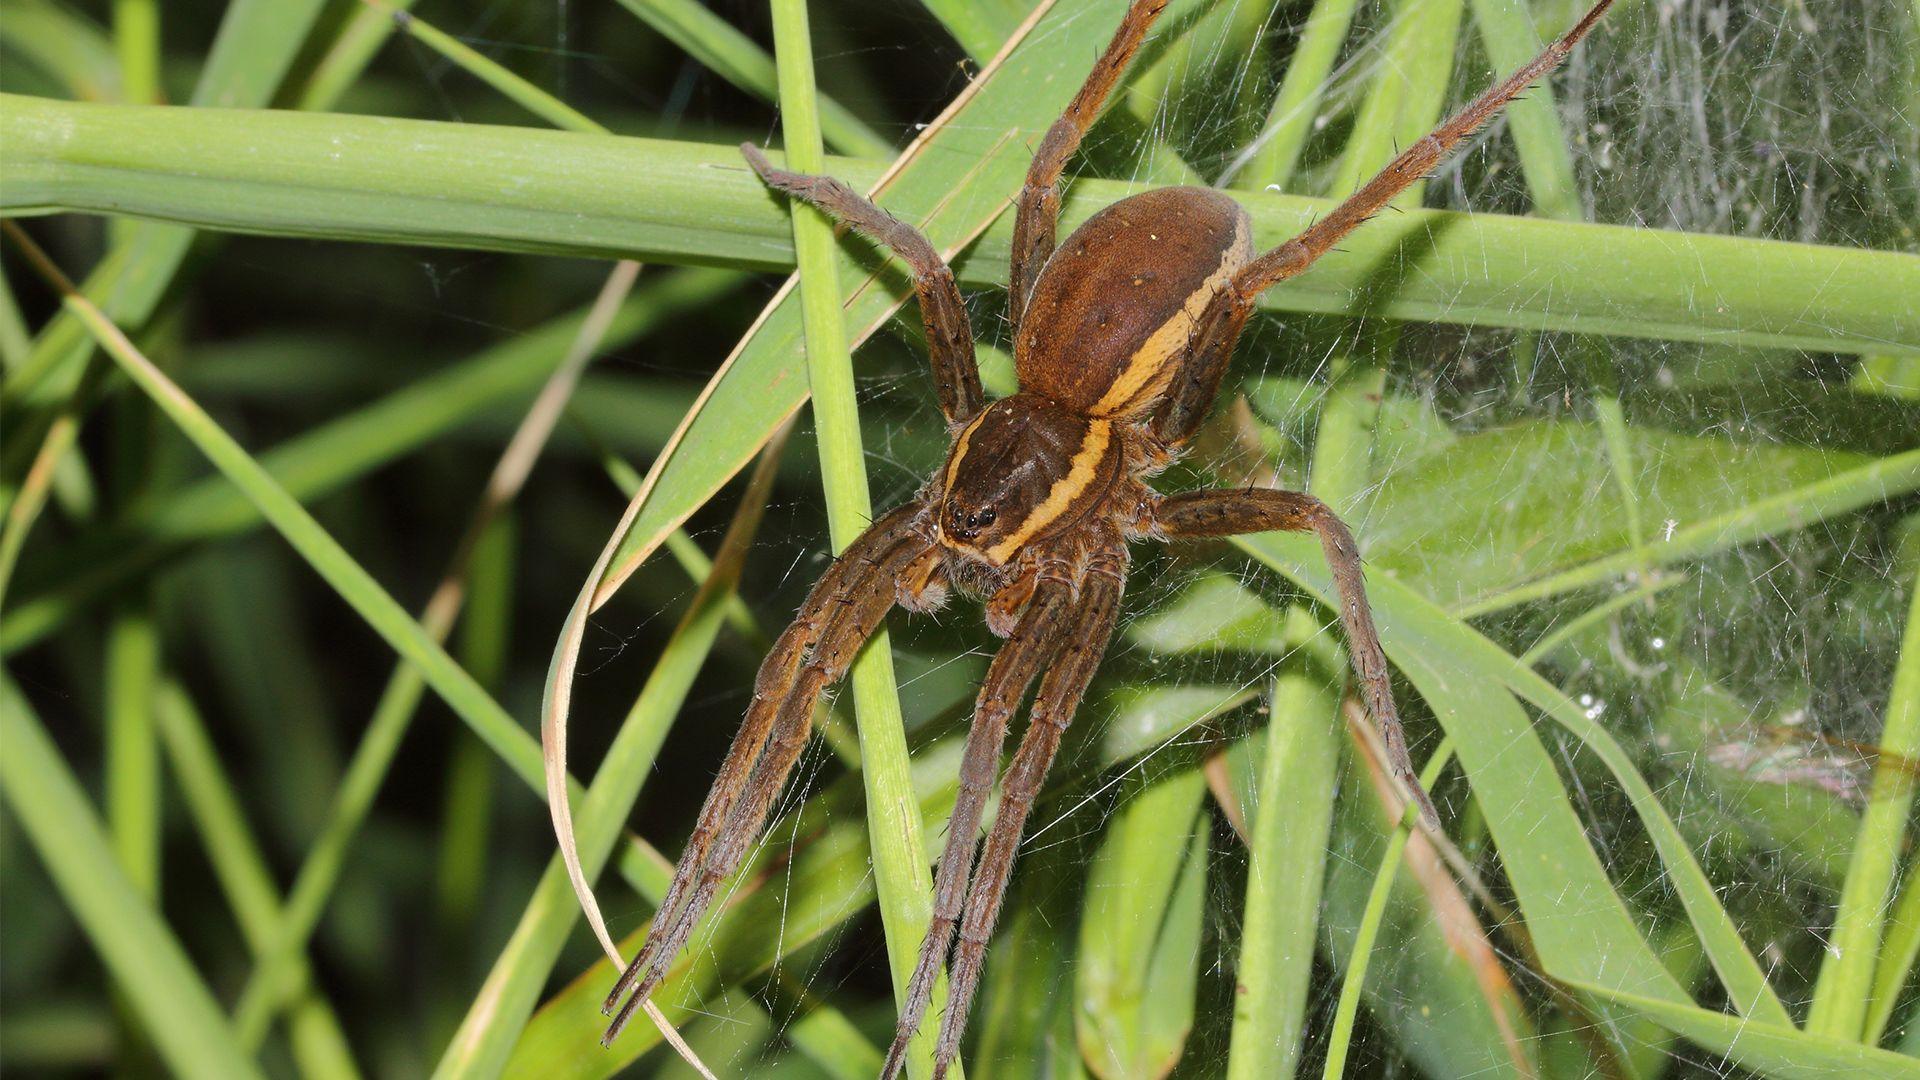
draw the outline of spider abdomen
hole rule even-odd
[[[1205,310],[1252,256],[1250,218],[1230,197],[1212,189],[1181,187],[1149,191],[1117,202],[1098,212],[1067,238],[1048,260],[1033,289],[1015,343],[1020,387],[1092,417],[1136,418],[1155,407],[1190,354],[1194,330]]]

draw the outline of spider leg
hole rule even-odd
[[[1440,828],[1438,816],[1411,763],[1391,690],[1389,670],[1366,597],[1360,553],[1350,531],[1329,506],[1309,494],[1271,489],[1253,488],[1197,492],[1161,499],[1154,508],[1154,532],[1167,539],[1213,537],[1277,530],[1315,533],[1321,541],[1339,599],[1339,611],[1361,694],[1385,745],[1388,766],[1419,807],[1424,824],[1437,832]]]
[[[881,1075],[883,1080],[892,1080],[903,1063],[908,1044],[919,1028],[962,910],[985,805],[997,772],[1007,724],[1034,679],[1062,646],[1061,625],[1070,601],[1068,586],[1050,579],[1040,584],[1006,643],[996,654],[978,696],[959,774],[958,796],[948,826],[948,837],[936,872],[933,916],[907,990],[896,1033]]]
[[[701,891],[709,867],[720,862],[732,829],[754,832],[791,765],[782,740],[791,738],[797,726],[802,743],[817,696],[843,673],[854,654],[898,599],[899,577],[926,551],[913,523],[921,508],[911,503],[881,517],[838,558],[813,588],[793,624],[784,631],[760,669],[752,702],[702,810],[655,917],[648,939],[608,995],[602,1010],[610,1013],[631,988],[638,987],[614,1020],[603,1041],[616,1037],[637,1005],[658,985],[707,902]],[[768,747],[784,764],[769,765]],[[762,799],[759,787],[770,787]],[[743,811],[750,803],[761,809]]]
[[[1032,710],[1029,727],[1005,775],[1001,807],[980,856],[978,868],[970,888],[951,970],[951,991],[942,1022],[935,1063],[934,1080],[941,1080],[957,1054],[967,1017],[1028,814],[1039,793],[1063,735],[1097,669],[1117,619],[1125,572],[1116,566],[1092,570],[1080,585],[1080,596],[1066,622],[1061,653],[1042,679]]]
[[[940,408],[950,423],[964,423],[976,414],[984,402],[967,308],[950,268],[921,232],[894,217],[836,178],[776,170],[753,143],[743,143],[739,150],[765,184],[804,201],[893,251],[910,269],[923,320]]]
[[[1168,4],[1168,0],[1134,0],[1100,59],[1063,114],[1048,131],[1034,157],[1017,203],[1009,281],[1010,316],[1017,329],[1031,290],[1055,246],[1060,195],[1058,183],[1063,170],[1098,117],[1105,102],[1152,25]]]
[[[1534,83],[1557,68],[1613,4],[1613,0],[1599,0],[1571,29],[1511,76],[1482,93],[1477,99],[1398,155],[1362,187],[1329,214],[1292,239],[1256,258],[1235,276],[1234,291],[1249,301],[1274,284],[1303,272],[1352,231],[1382,209],[1408,187],[1428,175],[1452,151]]]

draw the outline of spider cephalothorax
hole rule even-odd
[[[1386,744],[1388,763],[1432,828],[1439,823],[1411,768],[1391,694],[1387,664],[1366,602],[1359,552],[1348,529],[1327,506],[1305,493],[1233,488],[1161,497],[1144,483],[1192,437],[1214,400],[1231,352],[1260,292],[1306,268],[1435,165],[1525,88],[1558,65],[1612,3],[1602,0],[1540,56],[1395,158],[1378,176],[1300,235],[1260,255],[1253,252],[1250,217],[1231,197],[1205,188],[1168,188],[1135,195],[1096,213],[1055,250],[1059,176],[1166,0],[1135,0],[1087,81],[1038,149],[1017,203],[1009,292],[1020,393],[989,405],[982,394],[965,307],[950,270],[921,235],[832,178],[778,171],[750,144],[741,151],[767,185],[813,204],[890,248],[912,270],[942,409],[955,435],[946,463],[912,501],[877,519],[825,573],[762,666],[747,715],[700,815],[643,947],[607,999],[610,1041],[662,978],[721,883],[738,868],[806,741],[814,705],[895,605],[924,611],[954,587],[984,599],[988,627],[1006,640],[990,666],[977,699],[946,844],[936,875],[933,918],[908,989],[884,1073],[897,1073],[951,946],[952,990],[935,1057],[936,1078],[954,1057],[1028,812],[1112,633],[1126,576],[1128,542],[1285,530],[1315,532],[1331,568],[1358,689]],[[1028,727],[1004,775],[1001,807],[975,862],[980,830],[1011,717],[1037,679]]]

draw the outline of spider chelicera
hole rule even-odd
[[[953,434],[948,460],[913,500],[876,520],[828,569],[763,663],[745,719],[705,803],[644,944],[607,999],[610,1042],[658,985],[722,883],[739,867],[807,740],[814,706],[893,607],[932,610],[953,590],[984,598],[987,626],[1004,639],[977,696],[946,845],[936,873],[934,911],[882,1076],[896,1074],[952,947],[952,988],[937,1047],[935,1077],[954,1059],[1029,810],[1115,627],[1133,540],[1176,540],[1275,530],[1314,532],[1330,565],[1360,694],[1384,740],[1391,769],[1433,829],[1439,821],[1409,762],[1352,534],[1328,506],[1303,492],[1238,488],[1160,497],[1143,481],[1173,460],[1210,410],[1237,339],[1262,291],[1300,273],[1434,167],[1522,91],[1558,66],[1613,2],[1602,0],[1535,59],[1403,152],[1327,216],[1281,246],[1255,255],[1248,213],[1220,191],[1188,187],[1153,190],[1121,200],[1094,215],[1055,249],[1060,175],[1167,0],[1135,0],[1085,83],[1041,143],[1018,198],[1008,290],[1020,392],[989,403],[982,392],[966,310],[950,269],[923,236],[834,179],[776,170],[751,143],[740,149],[765,184],[810,203],[888,248],[912,270],[941,409]],[[1010,720],[1037,677],[1029,725],[1005,773],[1001,808],[975,864],[980,827]]]

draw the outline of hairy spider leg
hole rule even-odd
[[[1252,488],[1201,491],[1161,499],[1153,509],[1153,530],[1164,539],[1216,537],[1267,531],[1313,532],[1319,538],[1335,584],[1338,608],[1360,692],[1385,746],[1388,768],[1418,806],[1423,823],[1437,831],[1440,827],[1438,814],[1411,763],[1390,684],[1389,668],[1368,605],[1360,554],[1351,532],[1330,507],[1309,494],[1272,489]]]
[[[951,424],[968,422],[985,403],[977,365],[974,341],[965,303],[951,270],[923,234],[872,203],[843,182],[832,177],[789,172],[772,167],[760,150],[749,142],[739,148],[751,167],[767,185],[804,201],[896,253],[909,267],[921,311],[940,409]]]
[[[842,553],[811,591],[794,623],[782,634],[760,669],[752,702],[679,861],[643,947],[614,986],[602,1008],[610,1013],[630,988],[638,987],[618,1012],[602,1040],[609,1043],[623,1029],[635,1008],[655,990],[710,900],[709,869],[727,862],[724,878],[739,858],[725,846],[732,830],[744,829],[750,842],[792,763],[785,750],[797,727],[799,741],[804,742],[814,702],[823,690],[843,674],[855,654],[898,600],[899,578],[928,548],[914,524],[921,507],[911,503],[883,516]]]
[[[1080,585],[1079,596],[1060,656],[1044,676],[1032,707],[1029,727],[1005,774],[1001,805],[970,886],[951,971],[951,989],[941,1027],[935,1061],[934,1080],[942,1080],[958,1052],[973,997],[1027,818],[1065,733],[1100,663],[1117,620],[1125,575],[1125,553],[1116,553],[1111,563],[1091,569]]]
[[[933,915],[906,992],[905,1001],[882,1076],[895,1076],[927,1007],[960,917],[978,843],[978,833],[988,796],[998,771],[1007,725],[1033,681],[1063,646],[1061,627],[1071,603],[1071,586],[1050,578],[1034,589],[1016,626],[992,662],[978,695],[960,769],[958,791],[935,881]]]
[[[1169,0],[1134,0],[1103,54],[1061,117],[1050,127],[1032,161],[1024,184],[1016,200],[1016,215],[1009,272],[1009,315],[1015,330],[1019,327],[1025,306],[1045,264],[1055,248],[1060,198],[1059,182],[1064,168],[1101,112],[1103,106],[1153,24],[1167,6]]]
[[[1486,91],[1465,108],[1407,149],[1328,215],[1293,238],[1257,257],[1235,275],[1232,288],[1223,291],[1197,324],[1191,361],[1150,423],[1153,434],[1168,446],[1179,446],[1192,437],[1209,412],[1231,356],[1258,296],[1270,287],[1304,271],[1413,184],[1426,176],[1464,141],[1534,83],[1558,67],[1612,5],[1614,0],[1600,0],[1566,33],[1510,77]]]
[[[1612,5],[1614,0],[1599,0],[1575,25],[1514,74],[1481,94],[1477,99],[1395,157],[1380,172],[1326,216],[1290,240],[1259,256],[1239,272],[1233,289],[1248,303],[1272,285],[1301,273],[1415,182],[1424,178],[1461,144],[1530,86],[1560,66]]]

